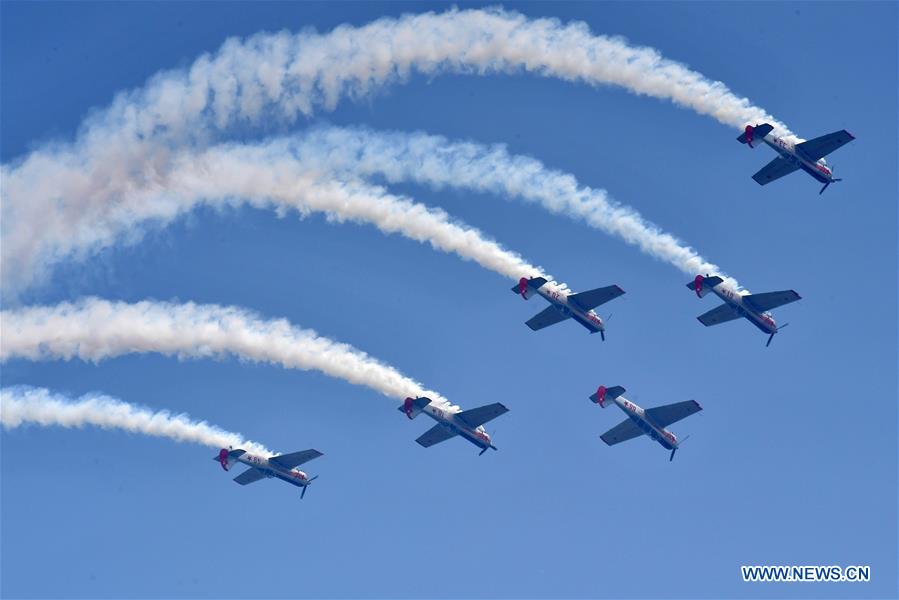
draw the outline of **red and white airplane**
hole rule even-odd
[[[688,283],[687,287],[693,290],[700,299],[711,291],[725,302],[723,304],[701,315],[697,319],[707,327],[744,317],[769,336],[766,347],[770,345],[774,335],[789,324],[778,327],[772,314],[768,310],[802,299],[794,290],[788,290],[756,294],[742,293],[731,289],[720,276],[697,275],[693,281]]]
[[[625,390],[621,385],[608,388],[600,386],[595,394],[590,396],[591,401],[603,408],[612,404],[616,405],[627,415],[627,419],[602,435],[601,438],[609,447],[645,434],[671,452],[669,461],[673,460],[674,455],[679,446],[678,438],[665,428],[703,409],[695,400],[690,400],[657,407],[645,410],[623,397]]]
[[[464,411],[458,406],[437,405],[430,399],[426,397],[406,398],[399,410],[405,413],[410,420],[415,418],[418,414],[425,413],[438,423],[415,441],[426,448],[449,439],[458,435],[482,449],[479,455],[483,455],[490,448],[497,450],[484,428],[483,424],[507,412],[507,408],[502,403],[496,403]]]
[[[221,463],[223,470],[228,471],[236,463],[242,463],[251,467],[233,480],[243,486],[267,478],[275,477],[291,484],[302,488],[301,499],[305,496],[307,487],[319,476],[308,477],[307,473],[295,468],[324,454],[314,449],[268,457],[251,454],[242,449],[220,449],[219,454],[212,459]]]
[[[802,169],[824,185],[819,195],[832,183],[842,180],[833,177],[833,167],[829,167],[823,157],[856,138],[845,129],[796,144],[784,138],[772,134],[774,127],[765,123],[754,126],[747,125],[744,132],[736,140],[753,148],[762,141],[780,154],[754,175],[753,179],[762,186],[797,170]]]
[[[520,295],[526,300],[535,295],[540,295],[551,303],[548,307],[530,319],[525,323],[534,331],[550,326],[570,318],[576,321],[593,333],[599,332],[603,341],[605,340],[605,326],[602,320],[592,309],[626,293],[619,286],[614,285],[578,293],[573,293],[541,277],[521,278],[518,285],[512,288],[512,292]]]

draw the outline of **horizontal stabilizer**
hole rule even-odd
[[[719,276],[704,276],[698,275],[694,280],[687,283],[686,287],[691,290],[698,293],[700,297],[704,296],[713,288],[723,282],[723,279]],[[697,291],[697,283],[698,281],[701,287]]]
[[[757,141],[759,142],[775,128],[772,125],[765,123],[755,126],[746,126],[744,131],[737,139],[740,143],[744,144],[748,143],[751,147],[755,147]]]
[[[542,277],[535,277],[533,278],[527,279],[527,288],[531,290],[536,290],[538,289],[548,282],[548,280]],[[521,284],[517,284],[510,290],[517,295],[521,294]]]
[[[228,451],[228,457],[233,459],[238,457],[246,453],[246,450],[240,449],[235,450]],[[212,458],[217,462],[221,462],[221,458],[218,454]]]
[[[801,299],[800,295],[792,290],[781,291],[764,293],[747,295],[742,297],[743,303],[749,307],[759,312],[763,312]]]
[[[600,390],[604,390],[603,401],[610,401],[622,395],[627,390],[621,386],[614,386],[609,388],[601,387]],[[600,403],[599,391],[590,396],[590,400],[595,403]]]
[[[402,405],[398,407],[398,410],[405,413],[410,412],[416,415],[426,406],[432,402],[428,397],[419,397],[414,399],[409,399]]]
[[[615,284],[610,286],[604,287],[569,295],[567,299],[569,303],[573,303],[578,307],[585,311],[590,310],[624,294],[624,290]]]
[[[320,451],[313,449],[286,454],[270,457],[269,461],[278,465],[286,469],[291,469],[323,455]]]
[[[471,428],[475,428],[509,411],[509,409],[500,403],[494,403],[492,404],[456,413],[456,417],[462,421]]]

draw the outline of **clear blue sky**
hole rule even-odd
[[[369,352],[467,407],[502,400],[512,411],[495,422],[497,451],[481,457],[463,440],[423,449],[413,442],[429,424],[403,419],[392,400],[322,375],[226,361],[181,361],[153,356],[127,357],[99,364],[13,361],[3,366],[2,383],[42,386],[78,395],[95,389],[149,407],[183,411],[286,451],[316,447],[326,454],[309,468],[322,477],[300,503],[296,490],[272,481],[240,489],[211,461],[208,448],[99,430],[23,429],[2,433],[2,596],[6,597],[895,597],[897,590],[897,96],[897,4],[885,3],[668,3],[507,5],[531,15],[585,20],[596,33],[618,34],[652,47],[747,96],[808,138],[846,127],[858,138],[830,158],[845,181],[818,196],[819,185],[801,172],[761,189],[749,177],[773,156],[769,150],[746,151],[730,128],[662,101],[535,77],[420,77],[359,103],[347,102],[315,121],[434,133],[509,146],[612,193],[725,268],[754,292],[794,288],[804,299],[776,312],[792,325],[766,350],[764,335],[743,321],[706,329],[694,317],[714,306],[688,292],[684,274],[582,224],[503,198],[406,186],[394,188],[477,226],[579,289],[618,283],[628,294],[602,312],[614,312],[605,344],[570,322],[535,334],[522,323],[542,306],[513,297],[507,281],[476,266],[371,227],[330,225],[320,217],[279,219],[264,211],[197,212],[135,246],[114,248],[85,264],[67,264],[27,301],[49,304],[86,295],[130,301],[152,298],[240,305],[305,326]],[[445,5],[392,4],[2,3],[1,158],[6,163],[49,138],[71,139],[85,114],[164,68],[183,66],[233,35],[312,26],[321,29]],[[609,449],[597,437],[623,418],[586,400],[599,384],[626,386],[631,399],[646,407],[695,397],[705,412],[671,428],[691,436],[672,464],[660,447],[643,438]],[[740,564],[870,564],[874,575],[870,584],[743,584]]]

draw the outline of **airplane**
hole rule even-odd
[[[830,184],[843,180],[833,177],[833,167],[829,167],[823,157],[855,139],[853,135],[844,129],[796,144],[784,138],[772,134],[773,126],[765,123],[754,126],[747,125],[744,132],[737,139],[741,144],[746,144],[751,148],[755,148],[754,143],[764,142],[780,154],[752,177],[759,185],[765,185],[775,180],[801,169],[824,185],[819,194],[823,193]]]
[[[723,304],[701,315],[697,319],[706,326],[717,325],[740,317],[744,317],[769,336],[765,347],[769,346],[775,334],[789,324],[778,327],[774,318],[768,310],[802,299],[794,290],[788,290],[756,294],[740,293],[723,284],[723,280],[720,276],[697,275],[692,282],[687,283],[687,287],[692,290],[701,298],[711,291],[725,302]]]
[[[641,435],[647,435],[671,452],[669,461],[672,461],[680,443],[675,435],[665,428],[703,409],[694,399],[656,407],[645,410],[621,396],[627,390],[619,385],[609,388],[601,385],[589,399],[603,408],[610,404],[615,404],[625,412],[628,418],[599,437],[610,446],[626,441]]]
[[[484,454],[489,449],[497,450],[483,427],[483,424],[507,412],[507,408],[502,403],[496,403],[464,411],[457,406],[439,407],[427,397],[407,398],[398,409],[405,414],[411,420],[423,412],[438,422],[415,441],[426,448],[459,435],[482,449],[479,456]]]
[[[251,467],[233,479],[240,485],[246,485],[267,478],[275,477],[298,487],[302,487],[301,498],[303,498],[308,487],[318,476],[308,477],[306,473],[296,468],[300,465],[323,455],[319,450],[312,449],[269,457],[251,454],[242,449],[222,449],[213,459],[221,463],[223,470],[228,471],[236,463],[242,463]]]
[[[592,309],[626,293],[619,286],[614,285],[578,293],[573,293],[541,277],[523,278],[512,288],[512,292],[520,295],[526,300],[535,295],[540,295],[550,303],[548,307],[530,319],[526,323],[532,330],[536,331],[568,319],[572,318],[593,333],[599,332],[603,341],[605,341],[605,326],[602,320]]]

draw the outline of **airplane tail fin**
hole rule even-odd
[[[766,135],[772,131],[774,127],[767,123],[763,123],[755,126],[749,125],[746,126],[744,132],[736,139],[742,144],[748,144],[751,149],[757,146]]]
[[[511,291],[516,294],[521,295],[526,300],[535,295],[538,289],[542,286],[547,283],[547,279],[542,277],[526,278],[522,277],[519,281],[519,283],[511,288]]]
[[[221,464],[222,468],[226,471],[230,470],[231,466],[236,462],[238,457],[245,453],[247,451],[239,449],[237,450],[223,448],[219,452],[213,459]]]
[[[604,408],[611,404],[613,399],[623,394],[627,390],[620,386],[616,386],[609,388],[601,385],[597,390],[597,392],[590,396],[590,400],[599,406]]]
[[[687,288],[692,290],[701,298],[710,292],[713,287],[723,282],[722,278],[718,276],[701,275],[697,275],[694,280],[686,284]]]
[[[406,414],[409,419],[413,419],[420,414],[423,408],[432,402],[429,398],[423,397],[419,397],[414,399],[410,397],[407,397],[402,405],[397,409]]]

